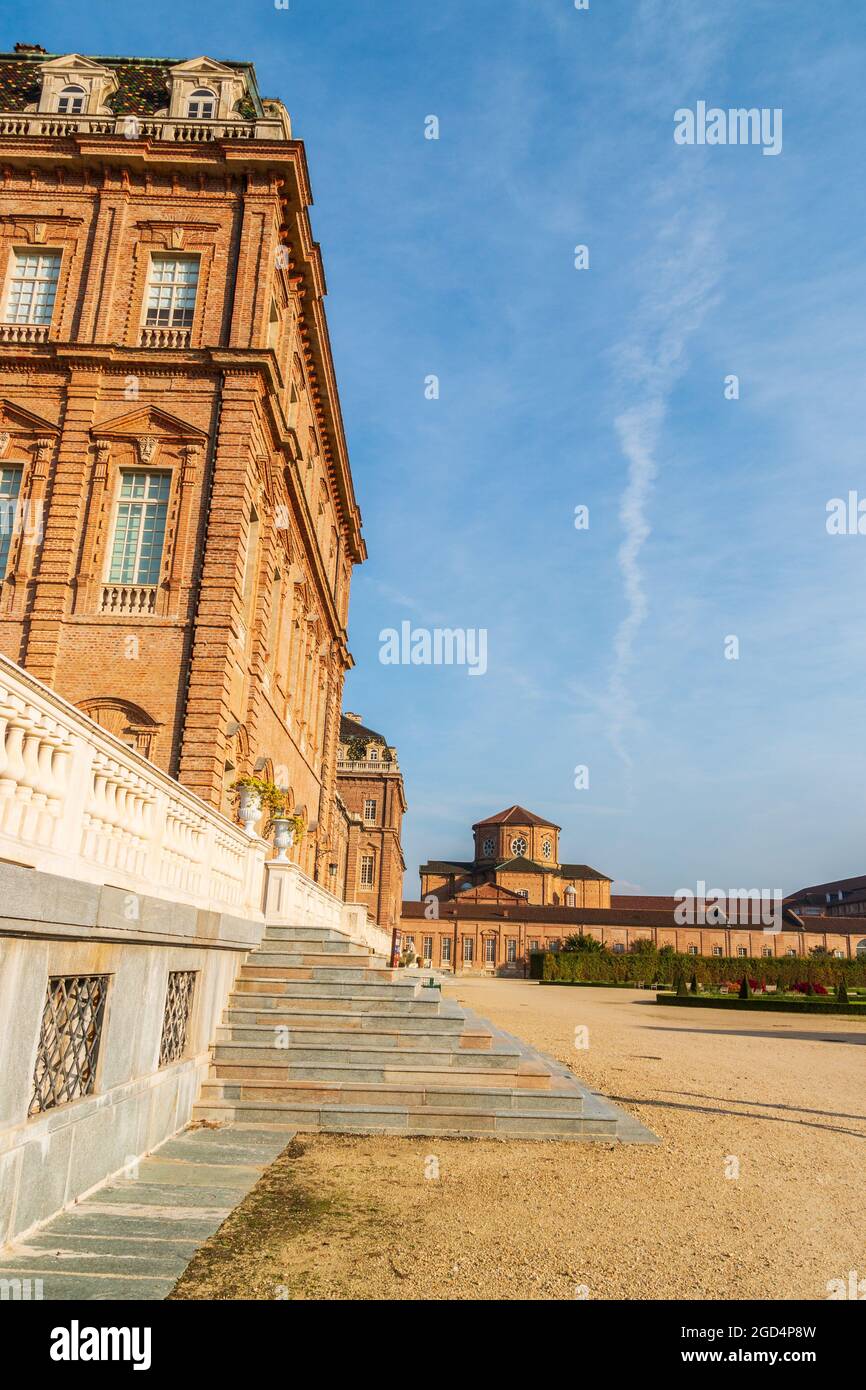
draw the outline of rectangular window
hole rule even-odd
[[[12,256],[12,262],[5,316],[6,322],[40,325],[48,325],[51,321],[56,294],[61,258],[61,252],[14,250]]]
[[[154,255],[151,260],[145,321],[147,326],[170,328],[188,328],[193,324],[199,269],[198,257]]]
[[[159,1067],[166,1066],[182,1058],[186,1049],[187,1033],[192,1006],[196,971],[169,971],[160,1050]]]
[[[474,941],[472,937],[463,937],[462,946],[463,944],[463,961],[469,963],[473,962],[474,956]]]
[[[11,542],[15,529],[22,472],[21,468],[1,468],[0,473],[0,581],[6,578]]]
[[[426,961],[432,961],[433,951],[433,940],[432,936],[426,936],[423,938],[422,949],[422,958]]]
[[[713,956],[721,957],[723,953],[723,950],[721,946],[714,946],[712,949]]]
[[[452,943],[450,937],[441,937],[441,959],[442,963],[451,963],[451,947]]]
[[[737,948],[737,957],[745,957],[748,955],[748,951],[746,947],[741,946]]]
[[[766,948],[762,948],[761,954],[765,957],[771,957],[773,953],[772,952],[771,948]]]
[[[506,956],[507,962],[512,963],[516,962],[517,956],[517,943],[516,939],[511,938],[507,940],[507,951]]]
[[[121,477],[108,579],[113,583],[155,585],[159,581],[171,477],[169,473],[123,472]]]
[[[365,822],[376,822],[377,803],[375,799],[366,799],[364,803],[364,818]]]
[[[360,883],[362,888],[372,888],[374,881],[374,856],[370,855],[365,855],[361,857],[360,877]]]
[[[31,1116],[91,1094],[94,1089],[109,977],[104,975],[49,978],[43,1013],[33,1080],[34,1089],[28,1112]]]
[[[486,964],[495,964],[496,960],[496,942],[495,938],[489,937],[484,940],[484,958]]]
[[[698,955],[699,949],[697,945],[690,945],[688,948],[688,954],[693,955]]]
[[[538,950],[540,947],[540,941],[537,939],[532,939],[529,944],[530,950]]]

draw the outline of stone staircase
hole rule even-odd
[[[416,972],[389,969],[387,962],[328,928],[272,926],[241,968],[213,1048],[213,1063],[193,1118],[260,1129],[470,1137],[636,1140],[650,1133],[577,1082],[567,1070],[471,1014],[423,983]]]

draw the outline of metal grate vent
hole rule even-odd
[[[177,971],[169,973],[159,1061],[161,1067],[179,1060],[183,1055],[186,1047],[187,1033],[192,1004],[196,971]]]
[[[93,1093],[109,976],[60,976],[49,979],[34,1073],[34,1090],[28,1113],[33,1115]]]

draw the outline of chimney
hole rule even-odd
[[[17,53],[37,53],[46,54],[47,50],[43,46],[36,44],[16,43],[13,50]]]

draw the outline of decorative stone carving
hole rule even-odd
[[[153,464],[156,458],[159,442],[156,437],[149,435],[140,438],[137,442],[138,452],[140,463],[145,466],[149,466]]]

